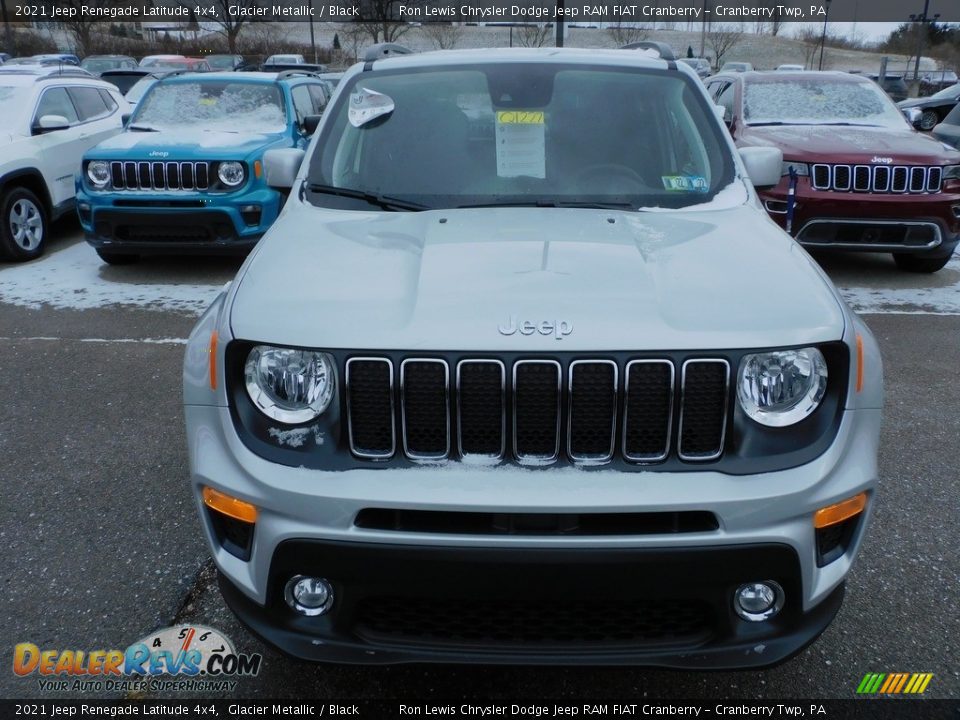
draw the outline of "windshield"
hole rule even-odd
[[[157,78],[150,76],[144,76],[133,85],[125,95],[125,98],[131,103],[137,103],[151,86],[157,82]]]
[[[282,96],[278,88],[271,84],[217,80],[195,80],[197,81],[161,84],[153,89],[138,106],[131,124],[159,130],[194,129],[201,123],[204,130],[271,133],[282,132],[287,128]]]
[[[312,203],[358,208],[357,195],[366,194],[365,202],[383,205],[382,196],[405,201],[413,209],[446,208],[485,205],[582,205],[631,208],[650,206],[679,207],[705,202],[733,179],[733,166],[723,131],[694,80],[680,75],[628,69],[522,63],[358,74],[343,88],[318,141],[307,181]],[[356,111],[372,108],[373,118],[358,125]],[[385,102],[394,108],[384,114]]]
[[[930,96],[931,98],[940,99],[949,99],[957,97],[960,93],[960,83],[946,88]]]
[[[820,77],[774,81],[747,82],[745,87],[743,116],[749,125],[770,124],[803,125],[824,124],[878,126],[902,129],[906,122],[899,110],[876,84],[868,81],[856,82],[836,80]]]

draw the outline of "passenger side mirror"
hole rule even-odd
[[[303,133],[308,136],[312,136],[316,130],[322,118],[322,115],[309,115],[304,117],[302,124]]]
[[[288,191],[292,188],[305,154],[304,150],[293,148],[279,148],[266,151],[263,159],[266,181],[269,186],[277,190]]]
[[[776,186],[779,182],[782,174],[783,154],[779,148],[769,147],[746,147],[738,150],[744,165],[748,176],[755,188],[767,188]]]
[[[70,126],[69,120],[65,117],[60,115],[45,115],[40,117],[34,127],[34,131],[39,134],[61,130],[68,129]]]

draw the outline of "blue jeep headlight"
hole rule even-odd
[[[87,167],[87,176],[92,184],[98,188],[104,188],[110,183],[111,177],[109,163],[105,161],[91,161]]]
[[[218,171],[218,177],[223,184],[230,187],[236,187],[243,183],[245,176],[245,171],[242,163],[234,161],[219,162]]]

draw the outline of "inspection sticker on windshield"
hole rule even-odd
[[[708,184],[706,178],[699,176],[687,176],[678,175],[674,176],[662,176],[663,187],[668,191],[699,192],[708,192]]]
[[[545,178],[545,135],[544,112],[533,110],[504,110],[496,112],[496,122],[497,174],[501,177],[514,177],[523,176],[539,178]]]

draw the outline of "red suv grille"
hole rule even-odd
[[[811,179],[814,189],[845,192],[898,193],[935,193],[941,191],[942,175],[942,166],[909,166],[814,164],[812,168]]]

